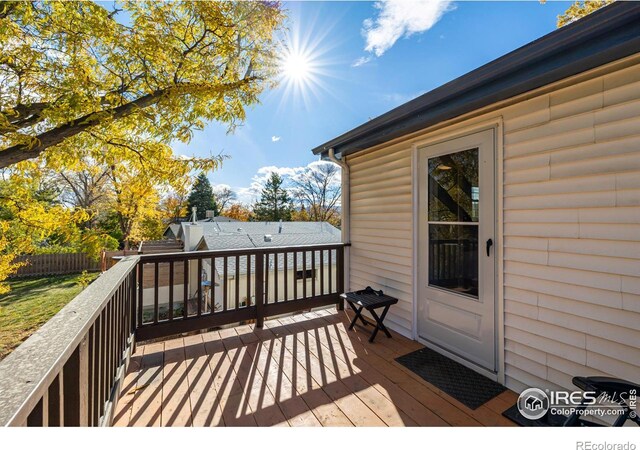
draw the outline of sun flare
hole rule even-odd
[[[291,80],[302,81],[308,78],[311,73],[311,65],[309,59],[304,55],[290,52],[283,59],[282,67],[283,75]]]
[[[285,34],[280,37],[280,45],[278,49],[278,91],[281,96],[280,105],[290,102],[309,108],[313,100],[319,98],[321,94],[333,95],[328,80],[335,77],[335,73],[330,69],[336,62],[331,58],[336,45],[331,38],[332,25],[320,25],[315,22],[303,24],[300,20],[295,20],[292,27]]]

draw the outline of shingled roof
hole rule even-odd
[[[341,231],[327,222],[236,222],[234,223],[200,223],[203,227],[203,236],[197,250],[216,250],[233,249],[299,246],[321,244],[337,244],[341,242]],[[286,263],[282,255],[278,257],[277,266],[279,270],[293,268],[293,254],[289,253]],[[239,266],[240,274],[247,274],[247,257],[240,257]],[[236,273],[235,258],[229,258],[227,271],[231,275]],[[220,274],[224,270],[222,257],[215,260],[216,269]],[[335,263],[335,251],[330,259],[329,254],[325,251],[324,264]],[[303,266],[302,252],[299,251],[296,270],[301,270]],[[314,252],[316,268],[320,266],[320,252]],[[311,270],[312,264],[311,255],[308,251],[306,268]],[[272,254],[269,261],[271,270],[275,267],[276,261]]]

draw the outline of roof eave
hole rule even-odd
[[[561,28],[394,109],[356,128],[313,149],[313,153],[325,157],[330,148],[343,155],[351,154],[454,118],[497,102],[502,101],[637,53],[640,48],[640,3],[626,2],[616,2],[574,23]]]

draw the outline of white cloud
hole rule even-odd
[[[246,204],[252,204],[259,199],[262,188],[273,172],[277,173],[284,181],[284,186],[290,188],[293,180],[298,177],[308,168],[315,170],[322,165],[334,163],[324,161],[314,161],[306,166],[290,167],[265,166],[258,169],[257,173],[253,176],[249,187],[242,187],[232,188],[233,191],[237,193],[237,201]],[[340,176],[333,180],[340,186]]]
[[[373,59],[371,56],[362,56],[354,61],[351,66],[354,67],[358,67],[363,65],[369,62]]]
[[[363,35],[366,41],[365,50],[377,57],[381,56],[395,44],[398,39],[427,31],[439,21],[443,14],[453,9],[451,0],[383,0],[375,3],[375,7],[378,11],[376,17],[366,19],[363,23]],[[358,58],[352,66],[358,66],[370,61],[372,56]]]
[[[275,143],[276,142],[280,141],[281,139],[281,137],[279,136],[275,136],[275,135],[271,137],[271,141]]]
[[[218,184],[213,184],[212,186],[212,190],[215,192],[213,193],[221,191],[224,189],[229,189],[233,190],[233,189],[230,185],[222,183]]]

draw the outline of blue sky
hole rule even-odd
[[[221,124],[212,123],[196,134],[189,144],[175,144],[176,152],[188,155],[225,154],[229,157],[218,170],[208,175],[213,185],[226,185],[238,192],[240,201],[252,202],[257,185],[274,166],[285,175],[316,160],[310,149],[360,124],[554,30],[557,16],[570,6],[570,2],[491,2],[475,1],[451,2],[446,7],[418,6],[405,1],[375,4],[367,1],[347,2],[337,1],[323,2],[284,2],[289,18],[290,39],[307,52],[305,85],[294,89],[286,77],[278,88],[263,93],[261,103],[247,110],[247,121],[230,135]]]

